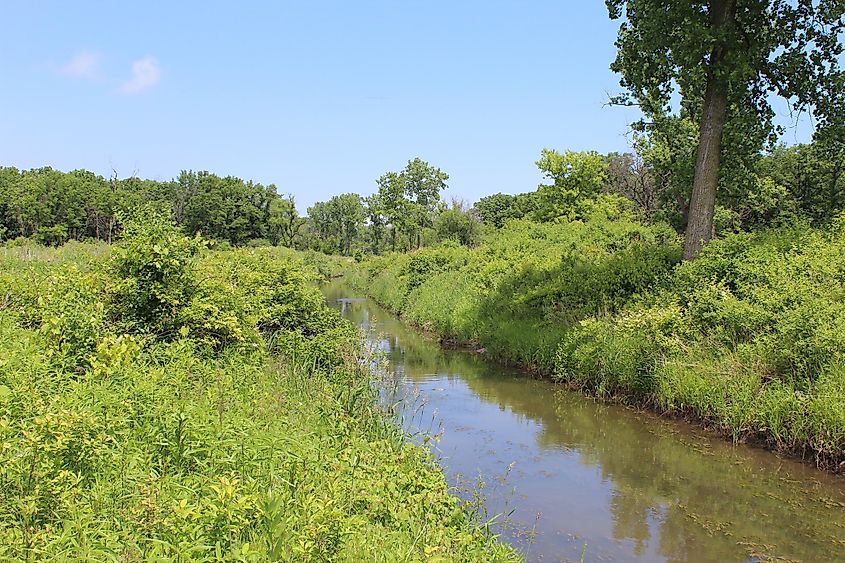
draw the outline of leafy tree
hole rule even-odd
[[[416,239],[416,248],[420,247],[422,230],[432,226],[440,198],[440,192],[447,188],[448,174],[420,159],[416,158],[409,161],[402,174],[405,186],[405,194],[410,202],[408,209],[411,219],[408,224],[409,243],[413,244],[413,238]]]
[[[794,207],[796,211],[818,223],[823,223],[829,221],[845,208],[845,153],[840,142],[818,142],[811,144],[803,144],[790,147],[778,146],[762,159],[759,166],[761,180],[780,187],[784,193],[782,198]]]
[[[305,221],[298,213],[295,204],[295,200],[291,194],[286,197],[277,197],[272,199],[269,205],[267,230],[272,244],[293,247],[296,238]]]
[[[183,171],[177,181],[180,188],[175,207],[179,207],[184,200],[184,208],[174,213],[181,216],[185,230],[189,233],[199,232],[211,238],[225,240],[236,245],[243,244],[252,239],[267,238],[267,222],[271,200],[278,197],[274,186],[265,186],[250,181],[245,182],[239,178],[228,176],[223,178],[205,171],[199,172]]]
[[[307,209],[308,219],[308,227],[311,234],[312,246],[318,250],[328,253],[338,252],[340,245],[339,233],[334,218],[332,207],[328,202],[317,202]]]
[[[361,196],[353,193],[348,193],[333,197],[330,201],[333,207],[333,211],[338,229],[341,246],[340,250],[342,254],[349,255],[351,254],[352,245],[359,235],[364,224],[365,218],[365,210],[363,205]]]
[[[368,224],[368,230],[371,250],[374,254],[378,254],[381,250],[386,230],[386,219],[381,194],[378,192],[369,196],[364,199]]]
[[[378,189],[377,193],[381,211],[390,227],[391,237],[391,251],[396,251],[397,233],[404,228],[408,221],[406,211],[410,202],[405,198],[405,185],[403,176],[399,173],[393,172],[387,172],[377,180]]]
[[[353,193],[348,193],[333,197],[325,202],[317,202],[307,210],[314,230],[318,237],[318,246],[322,251],[333,252],[347,255],[351,254],[353,242],[357,240],[363,228],[366,216],[361,196]]]
[[[398,233],[403,232],[408,238],[408,248],[421,245],[422,230],[432,226],[440,198],[440,192],[447,188],[448,174],[420,159],[420,158],[409,160],[403,172],[387,172],[378,179],[378,196],[382,211],[391,231],[391,250],[395,252]]]
[[[685,231],[688,219],[690,194],[694,176],[695,157],[698,135],[698,128],[689,117],[685,116],[657,116],[651,127],[635,135],[634,140],[634,149],[644,162],[653,172],[657,196],[658,218],[666,220],[676,227],[679,231]]]
[[[438,240],[453,240],[465,246],[472,246],[479,242],[481,235],[481,224],[474,210],[466,205],[461,201],[453,199],[450,206],[439,213],[434,222],[434,229]]]
[[[553,182],[549,184],[541,185],[537,192],[537,208],[532,215],[539,221],[571,220],[577,217],[579,203],[598,194],[606,179],[607,163],[603,157],[594,151],[584,152],[567,151],[563,153],[543,148],[540,159],[535,163],[546,178]]]
[[[496,228],[501,228],[507,220],[518,218],[517,203],[517,196],[501,193],[497,193],[492,195],[484,197],[474,204],[474,208],[481,221]]]
[[[779,132],[773,125],[774,112],[770,104],[771,92],[786,99],[794,110],[812,109],[822,128],[835,125],[841,120],[845,82],[837,60],[844,50],[839,37],[845,27],[845,4],[839,0],[700,0],[691,2],[678,0],[606,0],[611,19],[623,19],[617,40],[618,54],[611,68],[622,75],[621,84],[628,91],[615,99],[619,103],[638,104],[646,116],[652,119],[671,113],[671,99],[679,93],[682,107],[699,125],[697,153],[683,256],[688,259],[695,257],[712,236],[715,205],[723,157],[732,153],[740,156],[757,154],[764,140]]]
[[[538,202],[537,191],[512,195],[499,193],[484,197],[474,204],[474,208],[481,222],[500,229],[508,220],[520,219],[533,214],[537,210]]]

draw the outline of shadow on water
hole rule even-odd
[[[342,310],[344,316],[369,332],[372,344],[384,350],[401,394],[415,397],[413,430],[420,428],[443,433],[436,451],[451,483],[464,491],[483,480],[489,514],[514,512],[502,523],[502,536],[536,561],[578,561],[584,552],[586,561],[737,561],[777,558],[808,561],[845,561],[845,481],[795,461],[782,459],[766,451],[733,445],[686,424],[613,405],[601,404],[584,396],[485,361],[469,352],[442,350],[437,343],[421,337],[368,299],[355,299],[347,288],[337,283],[324,288],[329,302]]]

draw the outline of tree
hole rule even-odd
[[[578,214],[578,204],[584,200],[596,196],[606,180],[607,163],[603,157],[594,151],[584,152],[567,151],[563,153],[543,148],[540,159],[536,163],[546,179],[552,180],[552,184],[544,184],[539,187],[537,193],[538,200],[536,209],[533,214],[535,219],[541,221],[574,220]]]
[[[390,227],[391,235],[391,251],[396,252],[397,233],[406,225],[406,211],[409,202],[405,197],[405,186],[404,179],[401,174],[394,172],[387,172],[380,177],[377,181],[378,189],[377,193],[382,212],[387,223]]]
[[[786,99],[795,111],[812,110],[822,129],[836,124],[841,115],[844,83],[838,60],[844,49],[839,37],[845,27],[845,3],[839,0],[701,0],[606,0],[611,19],[623,19],[617,40],[618,54],[611,68],[622,75],[621,84],[628,91],[614,99],[615,103],[638,104],[647,118],[654,119],[671,113],[671,99],[679,93],[682,107],[700,125],[684,252],[686,260],[695,257],[712,236],[716,195],[725,149],[744,154],[758,153],[764,141],[776,135],[769,97],[772,92]]]
[[[398,232],[403,232],[408,238],[408,247],[420,246],[422,229],[432,226],[437,207],[440,200],[440,192],[447,188],[448,174],[420,159],[409,160],[403,172],[387,172],[378,179],[378,195],[384,216],[391,229],[391,249],[395,252]]]
[[[174,215],[181,215],[184,228],[189,234],[198,232],[215,239],[226,240],[235,245],[243,244],[250,240],[267,238],[267,222],[271,200],[278,197],[274,186],[267,186],[231,176],[221,177],[205,171],[199,172],[183,171],[178,178],[180,193],[174,203]]]
[[[785,193],[782,199],[787,199],[800,213],[817,223],[827,222],[845,209],[845,140],[820,140],[810,144],[803,144],[790,147],[778,146],[762,159],[759,167],[760,181],[766,181],[771,185],[781,186]]]
[[[440,200],[440,192],[447,188],[448,174],[420,159],[416,158],[409,161],[402,174],[405,185],[405,193],[411,203],[409,210],[411,215],[409,241],[415,236],[417,249],[421,246],[421,230],[432,226],[437,207]]]
[[[655,177],[651,167],[647,165],[641,156],[635,153],[612,153],[607,156],[607,180],[605,191],[623,196],[635,202],[644,215],[649,218],[654,216],[658,208],[658,195]]]
[[[382,201],[381,194],[378,192],[369,196],[364,199],[368,224],[368,230],[371,247],[371,252],[378,254],[381,250],[386,227],[386,219],[384,213],[384,206]]]
[[[332,206],[327,202],[317,202],[307,209],[309,229],[312,235],[311,239],[311,243],[316,249],[326,253],[330,253],[337,252],[340,245],[339,239],[339,235],[332,210]]]
[[[275,197],[270,201],[268,217],[268,232],[271,242],[275,245],[280,245],[288,247],[294,247],[295,240],[305,221],[298,213],[295,205],[295,201],[292,195],[284,197]]]
[[[358,239],[365,220],[365,211],[360,194],[348,193],[333,197],[325,202],[318,202],[308,209],[308,214],[315,232],[320,240],[320,250],[347,255],[351,254],[353,242]]]
[[[363,205],[361,196],[353,193],[347,193],[332,198],[329,202],[332,207],[332,211],[335,215],[335,219],[337,226],[341,245],[340,252],[346,255],[350,255],[353,242],[357,239],[364,224],[365,218],[365,210]]]
[[[481,234],[481,225],[473,209],[469,208],[461,200],[453,199],[450,206],[439,213],[434,221],[434,227],[438,240],[453,240],[465,246],[472,246],[479,241]]]
[[[660,218],[669,222],[681,232],[686,230],[689,211],[689,203],[694,174],[698,128],[687,114],[675,116],[657,116],[647,131],[641,131],[635,134],[633,144],[636,151],[653,173]]]
[[[474,208],[483,223],[490,225],[496,228],[501,228],[506,221],[520,217],[517,206],[517,200],[518,196],[501,193],[497,193],[492,195],[484,197],[474,204]]]

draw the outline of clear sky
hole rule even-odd
[[[286,2],[51,2],[29,1],[4,2],[0,52],[0,164],[26,168],[49,165],[62,170],[85,168],[101,173],[169,180],[183,169],[203,170],[276,184],[280,192],[294,194],[300,208],[342,192],[372,193],[376,178],[418,156],[451,174],[447,195],[472,201],[496,191],[515,193],[534,189],[541,179],[534,165],[541,148],[609,151],[627,148],[626,125],[637,117],[631,109],[604,107],[609,93],[618,92],[618,78],[609,70],[618,23],[609,21],[603,1],[429,0]]]

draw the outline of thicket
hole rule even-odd
[[[845,215],[823,229],[798,221],[780,227],[729,235],[712,243],[695,261],[680,263],[681,241],[672,228],[658,224],[643,225],[630,217],[599,217],[556,224],[511,221],[475,249],[447,245],[405,254],[369,258],[350,270],[348,280],[413,323],[448,340],[476,346],[497,360],[520,364],[600,395],[696,418],[739,439],[759,441],[834,468],[845,457]]]
[[[514,555],[469,520],[426,450],[408,443],[377,402],[370,373],[359,359],[360,343],[356,330],[328,307],[313,283],[320,275],[290,250],[269,248],[209,251],[201,239],[186,237],[170,223],[149,213],[142,221],[126,221],[125,238],[116,245],[69,243],[55,250],[31,244],[0,249],[0,559],[129,560],[452,560],[509,559]],[[320,260],[324,272],[338,265]]]

